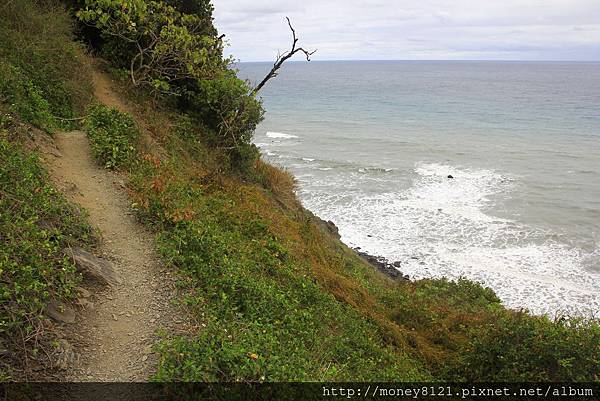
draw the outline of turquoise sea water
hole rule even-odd
[[[509,307],[529,309],[535,313],[600,315],[600,63],[442,62],[363,62],[334,62],[288,63],[261,93],[267,113],[254,138],[267,159],[289,169],[298,178],[298,193],[304,205],[325,219],[335,221],[346,244],[402,262],[402,271],[413,277],[468,277],[492,287]],[[270,63],[247,63],[239,65],[241,75],[256,82],[270,69]]]

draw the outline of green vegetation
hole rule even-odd
[[[0,379],[28,377],[27,361],[47,359],[41,349],[47,348],[52,336],[45,331],[43,310],[50,299],[67,300],[74,296],[74,288],[80,280],[72,263],[63,253],[64,247],[90,245],[95,237],[82,212],[69,204],[52,186],[45,170],[30,146],[27,122],[49,131],[68,127],[73,123],[68,120],[82,113],[91,97],[89,71],[82,51],[73,40],[72,22],[63,8],[54,3],[29,0],[3,3],[0,7],[0,346],[9,348],[9,353],[0,359]]]
[[[86,128],[91,144],[92,151],[95,157],[108,169],[112,169],[121,167],[129,162],[135,151],[134,144],[139,135],[137,127],[133,119],[129,116],[114,109],[109,109],[104,106],[99,105],[90,108],[88,117],[86,123]]]
[[[9,2],[0,6],[0,102],[9,105],[11,111],[18,113],[23,119],[49,131],[70,125],[69,119],[81,114],[90,98],[91,86],[88,67],[84,62],[83,52],[73,40],[72,29],[72,22],[62,7],[52,2],[26,0]]]
[[[560,319],[552,321],[546,317],[533,317],[523,313],[504,313],[493,314],[485,325],[473,329],[464,353],[460,357],[453,373],[454,377],[485,381],[568,381],[598,381],[600,377],[600,329],[597,322],[588,322],[577,319]]]
[[[5,123],[0,128],[0,339],[15,352],[10,356],[15,359],[28,352],[31,358],[35,358],[45,339],[43,335],[43,310],[50,299],[65,300],[74,296],[74,288],[80,280],[72,261],[62,252],[66,247],[92,243],[93,233],[81,212],[67,203],[63,197],[50,185],[47,175],[35,154],[26,151],[12,134],[16,128]],[[4,375],[10,370],[4,364],[19,364],[15,360],[1,362],[0,369]]]
[[[230,159],[231,165],[246,172],[255,162],[258,157],[258,150],[250,143],[255,127],[262,120],[263,110],[259,101],[254,98],[248,85],[228,67],[232,60],[222,58],[223,42],[212,23],[212,6],[208,0],[181,1],[119,0],[104,1],[84,0],[76,3],[76,15],[83,23],[95,27],[94,38],[99,37],[97,46],[104,55],[129,76],[133,86],[147,89],[153,94],[175,103],[199,124],[207,128],[214,146],[224,151]]]
[[[178,275],[182,306],[191,314],[190,332],[162,341],[156,380],[219,380],[242,381],[306,380],[508,380],[596,381],[600,379],[600,329],[596,321],[554,320],[505,309],[492,291],[470,281],[425,280],[399,283],[381,275],[331,235],[317,218],[302,208],[293,193],[294,181],[289,174],[261,161],[249,140],[263,110],[222,58],[222,46],[211,21],[211,5],[201,0],[191,2],[126,0],[74,1],[78,17],[88,25],[80,31],[118,69],[127,71],[120,99],[130,106],[130,115],[101,105],[91,107],[85,123],[96,159],[108,168],[120,169],[128,178],[131,200],[141,221],[157,233],[157,245],[166,262]],[[72,267],[60,251],[71,242],[90,242],[91,234],[80,215],[52,190],[39,163],[5,132],[0,143],[0,251],[2,267],[2,316],[4,333],[36,329],[27,327],[49,297],[68,297],[76,281]],[[0,38],[3,68],[25,72],[1,76],[3,101],[23,118],[49,130],[62,123],[58,117],[76,116],[86,110],[87,102],[68,87],[76,63],[86,63],[69,36],[68,18],[50,1],[25,0],[2,10],[19,11],[25,25],[45,24],[49,15],[54,15],[62,34],[48,40],[59,41],[53,49],[73,49],[70,58],[45,47],[13,50]],[[166,53],[174,63],[132,72],[130,66],[152,55],[159,60]],[[27,42],[28,32],[3,21],[10,16],[4,13],[0,29]],[[30,62],[18,55],[38,53],[47,65],[29,75]],[[60,102],[48,92],[50,84],[65,88]],[[24,81],[31,80],[39,97],[30,94]],[[164,74],[166,65],[187,77]],[[136,43],[142,44],[147,53],[136,56]],[[1,117],[2,124],[13,127],[12,117]],[[147,39],[159,32],[161,40],[154,44]]]

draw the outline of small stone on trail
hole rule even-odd
[[[91,297],[91,293],[86,289],[82,287],[77,287],[77,290],[81,297],[83,298],[87,298]]]
[[[67,323],[75,323],[75,311],[70,307],[64,303],[52,300],[47,306],[46,311],[47,315],[53,319],[60,322]]]
[[[81,248],[77,247],[66,250],[66,254],[72,258],[76,265],[78,270],[90,278],[111,285],[115,285],[121,283],[111,264],[105,260],[99,258]]]
[[[88,309],[92,309],[94,308],[94,304],[86,299],[87,298],[79,298],[77,301],[78,305],[82,306],[84,308]]]

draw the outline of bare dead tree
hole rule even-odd
[[[285,61],[289,59],[299,52],[303,53],[305,56],[307,61],[310,61],[310,56],[314,54],[318,50],[308,51],[300,47],[296,47],[298,40],[299,40],[289,18],[290,17],[286,17],[287,22],[290,29],[292,33],[293,40],[291,49],[283,54],[279,53],[271,69],[267,75],[263,79],[252,91],[255,95],[267,82],[267,81],[277,76],[278,75],[278,71]]]

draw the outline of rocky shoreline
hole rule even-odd
[[[410,277],[406,274],[404,274],[398,269],[402,266],[400,261],[390,261],[384,257],[380,256],[375,256],[370,254],[366,252],[361,251],[361,247],[355,247],[357,248],[352,248],[357,254],[370,264],[376,268],[381,272],[396,280],[410,281]]]
[[[401,261],[391,261],[384,257],[380,256],[375,256],[361,250],[361,247],[356,247],[352,249],[364,260],[381,272],[395,280],[411,281],[410,280],[409,276],[402,273],[399,269],[401,266]],[[338,239],[341,239],[338,228],[331,220],[326,221],[316,216],[311,212],[307,211],[312,216],[313,216],[323,229],[327,231]]]

